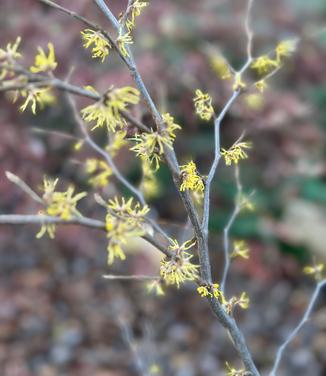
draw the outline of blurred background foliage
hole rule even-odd
[[[246,193],[254,192],[255,212],[242,212],[232,228],[232,237],[248,239],[253,253],[249,261],[235,263],[230,276],[230,292],[246,289],[251,297],[253,308],[240,319],[259,366],[269,368],[276,345],[299,316],[309,297],[302,291],[302,265],[314,258],[326,262],[326,192],[325,140],[326,118],[326,30],[326,5],[324,0],[256,0],[253,10],[254,55],[259,56],[274,48],[278,41],[295,37],[302,39],[297,52],[268,83],[268,88],[258,101],[250,102],[246,92],[231,109],[222,124],[222,147],[229,147],[245,131],[245,139],[252,140],[254,145],[249,159],[241,163],[241,180]],[[180,291],[170,290],[160,301],[146,294],[141,284],[106,282],[100,278],[106,270],[105,237],[93,231],[72,227],[59,229],[55,240],[35,240],[36,227],[26,226],[18,228],[0,228],[1,250],[0,257],[1,281],[0,294],[2,305],[0,309],[1,376],[26,375],[136,375],[133,358],[124,340],[116,311],[139,341],[140,354],[149,365],[158,363],[160,370],[152,366],[152,374],[187,376],[220,374],[224,361],[236,358],[227,339],[202,302],[187,288]],[[180,164],[193,157],[204,175],[208,170],[213,152],[213,124],[200,121],[194,114],[192,99],[196,87],[211,94],[217,112],[222,108],[231,92],[231,84],[218,78],[211,67],[207,51],[219,51],[238,69],[244,61],[246,40],[243,25],[246,0],[152,0],[138,22],[133,50],[146,83],[161,111],[173,114],[182,128],[175,143]],[[76,139],[63,136],[60,132],[79,137],[63,95],[57,92],[57,103],[35,117],[28,113],[23,114],[2,94],[0,112],[0,213],[36,213],[39,207],[5,179],[4,170],[12,171],[34,187],[40,187],[43,174],[60,177],[63,186],[72,181],[79,189],[92,191],[82,162],[93,154],[88,150],[74,151]],[[59,65],[55,73],[63,79],[74,66],[71,81],[81,86],[91,85],[101,92],[113,84],[117,86],[134,85],[128,73],[113,53],[104,65],[94,61],[82,47],[80,35],[82,24],[33,0],[2,0],[0,6],[1,46],[21,35],[23,39],[22,49],[27,64],[31,64],[38,45],[45,47],[49,40],[55,44]],[[236,192],[233,169],[220,163],[213,186],[212,212],[210,224],[213,267],[216,280],[221,269],[221,235],[232,209]],[[291,370],[283,375],[322,375],[325,370],[325,321],[308,328],[284,363]],[[184,211],[166,168],[163,164],[158,173],[160,193],[150,201],[167,230],[174,236],[181,235],[186,224]],[[129,260],[110,269],[112,273],[157,274],[159,257],[146,244],[134,242]],[[57,2],[110,29],[106,20],[92,1],[82,0]],[[131,181],[138,183],[141,168],[131,153],[121,152],[115,161]],[[82,212],[101,219],[104,214],[90,199],[82,204]],[[117,16],[123,10],[127,1],[113,0],[108,2]],[[144,107],[134,109],[135,115],[150,125],[151,121]],[[121,187],[109,186],[104,189],[104,194],[115,194]],[[95,137],[100,144],[106,139],[104,133],[96,130]],[[89,101],[79,98],[79,106],[85,106]]]

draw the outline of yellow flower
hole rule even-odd
[[[204,190],[204,185],[203,180],[199,174],[198,175],[196,164],[192,161],[191,161],[185,165],[181,166],[180,165],[181,175],[181,180],[180,191],[184,191],[187,189],[194,191],[201,192],[205,191]]]
[[[52,43],[48,43],[48,46],[49,52],[47,56],[45,52],[42,47],[38,47],[38,53],[35,57],[35,61],[33,66],[30,67],[30,71],[33,73],[45,72],[54,71],[57,66],[55,55],[54,47]]]
[[[195,92],[196,96],[193,99],[195,107],[195,111],[197,115],[198,114],[201,119],[208,121],[211,119],[214,114],[214,110],[212,104],[212,99],[209,94],[205,93],[204,94],[201,90],[197,89]]]
[[[237,142],[229,149],[228,150],[224,149],[221,150],[221,154],[224,158],[226,165],[228,166],[232,164],[232,162],[236,164],[241,160],[249,158],[245,150],[251,148],[251,143],[247,142]]]
[[[246,84],[245,83],[242,79],[242,77],[240,73],[236,73],[234,77],[234,82],[232,87],[233,91],[240,91],[246,88]]]
[[[258,74],[264,74],[268,73],[279,66],[279,65],[278,61],[272,59],[267,55],[263,55],[255,59],[251,65],[251,68],[257,70]]]
[[[0,61],[3,66],[0,70],[0,80],[2,80],[6,78],[8,74],[12,75],[14,74],[11,69],[17,59],[21,58],[21,54],[18,50],[21,41],[21,37],[17,37],[15,42],[13,43],[9,43],[7,44],[5,49],[0,49]]]
[[[258,90],[262,93],[263,93],[267,86],[266,81],[264,80],[260,80],[256,82],[255,85]]]
[[[147,292],[150,293],[154,292],[156,296],[161,296],[165,295],[165,293],[163,289],[162,284],[160,280],[154,280],[154,281],[147,283],[146,286]]]
[[[240,296],[241,297],[237,297],[233,296],[229,301],[225,301],[223,305],[225,310],[228,314],[231,314],[235,306],[239,306],[243,309],[245,309],[245,310],[249,308],[250,300],[246,292],[242,292]]]
[[[245,376],[247,374],[246,370],[243,369],[237,370],[231,366],[230,366],[228,362],[225,362],[225,364],[227,371],[227,376]]]
[[[249,94],[244,97],[245,104],[246,102],[247,107],[253,110],[259,110],[263,107],[264,101],[263,97],[259,94]]]
[[[246,242],[242,240],[238,241],[234,241],[233,244],[234,249],[232,253],[231,254],[231,258],[240,257],[245,258],[243,259],[248,259],[249,257],[250,250]]]
[[[247,294],[246,292],[242,292],[240,297],[237,302],[237,303],[241,308],[245,310],[249,308],[250,300],[250,299]]]
[[[171,257],[165,257],[161,260],[160,273],[161,276],[168,285],[175,285],[179,288],[181,283],[183,283],[186,281],[191,281],[195,280],[199,278],[199,274],[198,272],[199,266],[191,263],[192,255],[186,251],[194,246],[195,242],[191,240],[187,241],[180,246],[177,240],[170,239],[171,245],[170,243],[169,250],[173,252]]]
[[[139,92],[137,89],[130,87],[114,88],[112,87],[99,101],[81,110],[82,117],[87,122],[95,121],[96,123],[92,130],[105,125],[109,131],[115,132],[118,127],[122,127],[125,123],[121,113],[122,111],[126,111],[129,104],[137,104],[139,101]]]
[[[127,144],[128,144],[128,141],[126,139],[127,132],[123,130],[120,130],[110,134],[110,140],[109,144],[106,148],[106,149],[110,154],[111,156],[115,156],[119,150]]]
[[[90,159],[86,159],[86,173],[92,175],[94,175],[89,179],[89,183],[93,185],[95,187],[104,187],[108,185],[110,176],[113,174],[112,169],[109,167],[107,163],[101,160],[94,158]]]
[[[155,172],[159,167],[159,163],[164,152],[164,146],[171,148],[176,137],[175,130],[182,128],[177,124],[174,123],[174,118],[168,113],[162,115],[163,123],[160,132],[151,130],[151,132],[147,133],[143,133],[140,135],[136,135],[132,140],[136,141],[136,145],[130,149],[136,153],[142,160],[154,165]]]
[[[120,199],[116,197],[110,200],[107,205],[106,225],[107,237],[109,241],[107,249],[108,251],[108,264],[112,264],[117,257],[124,261],[126,257],[122,248],[123,244],[125,246],[130,238],[138,237],[144,235],[146,231],[144,224],[146,214],[150,211],[147,205],[143,206],[138,203],[134,204],[132,197],[127,201],[123,198]]]
[[[47,105],[49,105],[55,102],[55,98],[52,94],[50,88],[37,88],[30,85],[25,89],[18,92],[24,98],[26,98],[24,102],[20,107],[20,111],[25,111],[28,106],[30,106],[31,110],[35,116],[37,108],[43,109]]]
[[[128,9],[128,12],[130,16],[128,17],[126,22],[126,26],[129,32],[130,32],[134,29],[135,25],[135,20],[141,13],[143,9],[147,6],[148,6],[148,2],[139,0],[134,0],[134,1],[131,5],[130,9]]]
[[[248,196],[242,193],[237,197],[237,205],[238,205],[240,209],[245,209],[249,211],[253,211],[255,210],[255,206],[252,202]]]
[[[291,40],[286,40],[282,41],[276,46],[275,51],[276,56],[276,60],[280,63],[283,57],[287,57],[289,56],[296,50],[297,42],[297,41],[293,39]]]
[[[311,265],[304,267],[303,272],[308,275],[314,275],[315,279],[318,280],[322,279],[322,273],[325,267],[325,264],[319,263],[320,264],[312,265],[311,267]]]
[[[217,75],[217,76],[223,80],[228,79],[232,77],[232,73],[228,64],[224,58],[222,56],[218,55],[212,55],[210,59],[210,63],[213,70]]]
[[[154,363],[149,367],[149,374],[152,375],[156,375],[160,374],[161,370],[160,366],[158,364]]]
[[[0,47],[0,60],[4,60],[8,62],[12,62],[17,59],[21,58],[22,55],[21,54],[18,50],[21,40],[21,37],[19,36],[15,39],[17,40],[13,43],[9,43],[7,44],[5,49],[1,49]]]
[[[85,30],[81,32],[83,41],[83,45],[85,49],[91,48],[92,56],[92,58],[100,58],[102,63],[103,63],[105,59],[109,54],[110,50],[112,47],[108,40],[106,39],[100,31],[96,31],[91,29],[85,29]]]
[[[222,292],[219,288],[219,284],[214,284],[210,285],[203,285],[198,287],[197,290],[198,294],[202,297],[207,297],[214,298],[218,299],[219,298],[224,295],[223,294]]]
[[[125,57],[129,56],[129,54],[126,45],[133,44],[133,39],[130,32],[126,32],[128,33],[120,33],[119,36],[116,41],[118,45],[120,51],[123,56]]]
[[[79,200],[83,198],[87,195],[86,192],[77,193],[74,197],[74,186],[69,186],[66,192],[59,192],[55,191],[56,186],[58,182],[58,179],[54,180],[50,180],[45,177],[43,183],[43,194],[42,198],[46,207],[46,214],[55,217],[59,217],[64,220],[68,220],[75,216],[81,216],[80,212],[77,210],[76,206]]]
[[[56,225],[54,224],[49,223],[46,223],[42,224],[40,229],[38,233],[36,234],[36,238],[39,239],[41,238],[47,233],[50,239],[54,239],[55,237],[56,229]],[[44,215],[48,214],[41,210],[41,211],[38,212],[39,215]]]

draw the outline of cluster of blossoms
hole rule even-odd
[[[109,131],[115,132],[118,128],[123,126],[125,122],[122,116],[122,112],[127,110],[128,105],[133,104],[138,104],[140,95],[137,89],[130,87],[115,88],[111,87],[102,97],[101,99],[94,104],[88,106],[81,110],[82,118],[87,122],[96,122],[92,129],[92,130],[100,127],[106,126]],[[98,94],[93,88],[89,87],[86,88],[91,89]]]
[[[244,369],[242,369],[238,370],[234,368],[227,362],[225,363],[226,369],[227,371],[226,376],[244,376],[248,375],[248,372]]]
[[[133,39],[132,32],[135,26],[136,17],[140,15],[142,11],[148,4],[148,2],[139,0],[133,0],[129,6],[125,15],[120,20],[120,26],[119,35],[116,42],[122,55],[125,57],[129,57],[128,48],[127,46],[130,44],[133,44]],[[126,27],[127,31],[124,31]]]
[[[17,64],[17,60],[21,58],[22,54],[18,50],[22,39],[19,36],[14,43],[8,43],[5,49],[0,49],[0,62],[2,66],[0,74],[0,80],[3,81],[2,85],[11,85],[9,84],[25,85],[25,88],[13,91],[13,99],[14,103],[20,95],[24,100],[23,104],[19,107],[21,111],[25,111],[29,106],[31,109],[33,114],[35,114],[38,108],[42,109],[47,105],[54,103],[55,99],[51,92],[51,88],[48,86],[39,87],[37,84],[29,83],[26,77],[22,74],[16,75],[15,71],[15,67]],[[53,43],[48,43],[49,53],[47,55],[41,47],[38,48],[38,52],[35,57],[35,63],[28,69],[33,73],[50,73],[56,69],[57,65]]]
[[[16,60],[19,60],[22,56],[22,55],[18,50],[19,47],[21,42],[21,37],[17,37],[15,42],[13,43],[9,43],[7,44],[5,49],[0,49],[0,62],[2,66],[1,68],[0,75],[0,80],[6,79],[8,75],[10,78],[13,74],[12,69],[16,62]]]
[[[219,287],[219,284],[210,284],[212,285],[204,284],[206,285],[199,286],[197,289],[198,294],[202,297],[206,297],[213,298],[217,299],[222,298],[223,302],[225,300],[222,292]]]
[[[118,130],[115,132],[111,132],[109,136],[109,143],[106,148],[106,150],[111,156],[115,156],[118,151],[126,145],[129,143],[126,139],[127,133],[125,130]]]
[[[203,192],[205,187],[204,184],[202,177],[198,174],[197,168],[194,162],[192,161],[191,161],[185,165],[180,166],[181,175],[181,180],[180,191],[190,190],[196,192],[202,193]]]
[[[108,201],[107,207],[106,224],[107,237],[109,241],[107,249],[108,251],[108,264],[113,264],[115,258],[119,258],[124,261],[126,257],[122,247],[132,238],[142,236],[146,234],[145,217],[149,210],[147,205],[142,206],[140,203],[133,204],[133,197],[126,201],[125,198],[117,198],[117,197]]]
[[[86,29],[82,31],[81,32],[83,43],[83,45],[85,49],[91,48],[92,56],[92,58],[100,58],[102,63],[103,63],[105,59],[109,54],[112,47],[110,43],[104,36],[100,31],[98,31],[90,29]]]
[[[82,215],[76,208],[78,202],[88,194],[86,192],[82,192],[74,195],[75,190],[73,186],[69,186],[67,190],[63,192],[56,191],[56,187],[59,179],[51,180],[45,177],[43,181],[43,193],[42,198],[45,208],[45,213],[41,212],[39,214],[45,214],[54,217],[58,217],[64,220],[69,220],[74,217],[78,217]],[[41,237],[47,232],[51,238],[54,238],[55,230],[55,226],[51,224],[43,224],[40,231],[37,235],[37,239]]]
[[[92,186],[101,188],[107,186],[109,182],[109,179],[113,173],[112,170],[105,161],[99,159],[93,158],[89,159],[87,159],[86,162],[85,169],[87,174],[92,175],[89,180],[89,182]]]
[[[169,250],[173,254],[169,257],[165,257],[161,260],[160,273],[161,277],[167,285],[175,285],[179,288],[181,284],[187,281],[193,281],[199,279],[199,274],[198,272],[199,266],[192,263],[191,260],[194,256],[187,251],[195,245],[195,242],[191,240],[187,241],[180,245],[177,240],[170,239],[170,243]]]
[[[222,305],[226,313],[231,314],[235,306],[239,306],[243,309],[248,309],[250,301],[248,295],[244,292],[238,297],[233,296],[230,300],[226,299],[223,293],[220,289],[219,284],[205,284],[198,287],[197,290],[198,294],[202,297],[207,297],[211,299],[217,299]]]
[[[197,89],[195,92],[196,95],[193,100],[194,102],[196,115],[197,113],[201,119],[208,121],[211,119],[214,114],[214,110],[212,104],[212,99],[209,94],[205,93],[204,94],[201,90]]]
[[[233,242],[233,251],[230,256],[232,258],[240,257],[246,259],[250,258],[249,257],[250,250],[247,243],[243,240],[237,240]]]
[[[33,73],[47,72],[51,72],[55,70],[58,64],[57,65],[54,47],[52,43],[48,43],[48,46],[49,52],[47,56],[43,48],[39,47],[38,48],[38,53],[35,57],[35,61],[33,66],[30,67],[30,71]]]
[[[236,142],[235,144],[231,146],[228,150],[222,148],[221,150],[221,154],[224,158],[225,162],[227,166],[231,165],[232,163],[237,164],[241,160],[249,158],[245,150],[251,148],[251,143],[247,142]]]
[[[257,73],[259,79],[253,85],[262,93],[266,87],[266,78],[267,78],[281,67],[285,58],[289,57],[296,50],[297,40],[293,39],[291,40],[285,40],[278,43],[275,48],[272,54],[265,54],[251,60],[250,68]],[[209,60],[212,68],[219,78],[223,80],[228,79],[233,79],[233,84],[232,89],[235,91],[240,91],[245,89],[247,85],[242,76],[242,72],[233,71],[230,67],[226,59],[219,53],[215,53],[209,52]]]
[[[308,275],[313,275],[316,280],[321,280],[323,279],[323,275],[322,274],[325,268],[325,264],[319,263],[320,264],[310,265],[304,267],[303,272]]]
[[[129,33],[130,32],[131,33],[135,27],[136,23],[136,17],[140,16],[144,8],[148,6],[148,1],[134,0],[133,1],[128,8],[126,14],[127,12],[127,18],[125,22],[125,25]]]
[[[174,118],[168,113],[162,115],[163,122],[159,131],[152,130],[148,133],[143,133],[134,137],[133,140],[136,141],[136,145],[130,149],[136,153],[143,161],[148,161],[152,165],[154,165],[154,170],[158,170],[161,158],[164,153],[164,146],[172,149],[174,140],[176,139],[175,131],[182,128],[174,122]]]
[[[232,77],[232,72],[229,65],[225,59],[219,54],[211,54],[210,57],[210,64],[213,70],[217,75],[219,77],[223,80],[224,80],[228,79]]]

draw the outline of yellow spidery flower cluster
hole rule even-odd
[[[208,121],[213,117],[214,111],[212,104],[212,99],[209,94],[205,93],[204,93],[199,89],[198,88],[195,92],[196,96],[193,99],[195,107],[195,111],[197,115],[198,114],[201,119]]]
[[[54,47],[52,43],[48,43],[48,48],[49,52],[47,56],[43,48],[39,47],[38,48],[38,54],[36,54],[35,59],[34,65],[30,67],[30,71],[33,73],[47,72],[51,72],[56,69],[56,68],[58,64],[56,61],[55,52]]]
[[[131,34],[130,31],[126,32],[125,33],[120,30],[119,35],[116,41],[118,46],[121,53],[124,57],[129,57],[128,49],[127,45],[133,44],[133,39]]]
[[[255,206],[253,202],[252,202],[248,196],[242,193],[238,195],[236,199],[238,207],[242,210],[244,209],[249,211],[253,211],[255,210]]]
[[[163,289],[162,284],[160,280],[155,280],[146,284],[146,288],[148,293],[153,293],[158,296],[162,296],[166,294],[165,293]]]
[[[202,178],[198,173],[196,165],[193,161],[191,161],[185,165],[180,166],[181,175],[181,180],[180,191],[190,190],[192,191],[199,192],[203,192],[204,190],[204,183]]]
[[[247,375],[247,371],[244,369],[242,369],[238,370],[234,368],[227,362],[225,362],[226,369],[227,371],[226,375],[229,376],[245,376]]]
[[[238,240],[233,242],[233,251],[230,256],[231,258],[240,257],[246,259],[250,258],[249,257],[250,250],[248,244],[243,240]]]
[[[243,80],[240,72],[237,72],[234,76],[234,80],[233,85],[232,87],[233,91],[240,91],[245,89],[247,85],[246,84]]]
[[[22,54],[18,51],[19,46],[21,42],[21,38],[19,35],[14,43],[8,43],[5,48],[5,49],[0,48],[0,61],[3,66],[3,68],[1,68],[0,75],[0,80],[6,79],[7,75],[12,74],[11,70],[16,60],[21,58]]]
[[[129,15],[127,19],[125,24],[129,32],[132,32],[135,27],[135,25],[136,17],[140,16],[144,8],[148,6],[148,1],[134,0],[129,9],[127,10]]]
[[[94,104],[88,106],[81,110],[82,117],[87,122],[95,122],[95,126],[91,129],[93,130],[99,127],[106,126],[109,131],[115,132],[118,127],[122,127],[125,122],[120,112],[127,110],[128,105],[133,104],[138,104],[140,95],[137,89],[130,87],[115,88],[111,87],[105,95],[98,101]]]
[[[279,63],[275,60],[271,59],[268,55],[262,55],[255,59],[254,60],[251,65],[251,68],[257,71],[258,74],[260,75],[268,73],[279,66]]]
[[[24,103],[20,107],[21,112],[25,111],[28,106],[30,106],[32,113],[35,115],[38,108],[42,110],[46,106],[55,103],[55,97],[53,96],[49,87],[41,88],[34,87],[33,85],[29,85],[27,88],[16,93],[16,97],[14,98],[14,102],[16,101],[19,94],[25,99]]]
[[[242,292],[239,298],[234,296],[228,301],[223,302],[223,306],[225,310],[228,314],[231,314],[236,306],[240,306],[241,308],[245,310],[249,308],[250,300],[246,292]]]
[[[223,294],[219,287],[219,284],[215,283],[217,284],[213,284],[209,285],[208,284],[200,286],[197,289],[198,294],[202,297],[206,297],[218,299],[222,296],[223,296]]]
[[[59,179],[51,180],[44,176],[43,183],[43,192],[42,199],[46,208],[45,210],[45,214],[54,217],[59,217],[64,220],[68,220],[76,216],[81,216],[81,214],[76,207],[78,202],[88,194],[84,192],[79,193],[74,196],[74,190],[75,190],[73,186],[69,186],[67,190],[63,192],[56,191],[56,187]],[[40,231],[37,235],[37,239],[41,237],[47,232],[51,238],[54,238],[55,232],[55,225],[51,224],[43,224]],[[41,211],[40,214],[44,214]]]
[[[210,64],[213,70],[217,75],[217,76],[223,80],[228,79],[232,77],[232,73],[228,63],[227,62],[221,55],[215,55],[215,54],[210,57]]]
[[[136,145],[130,149],[136,153],[143,161],[146,161],[153,165],[155,171],[159,168],[159,164],[161,160],[161,156],[163,155],[165,146],[172,149],[173,143],[176,137],[175,131],[182,128],[174,122],[174,118],[169,114],[167,113],[162,115],[163,123],[159,132],[152,130],[148,133],[143,133],[134,137],[133,140],[136,141]]]
[[[43,183],[43,194],[42,198],[46,206],[46,213],[51,216],[57,217],[57,216],[64,220],[68,220],[75,216],[81,216],[80,212],[76,208],[78,201],[87,196],[86,192],[77,193],[74,197],[74,192],[75,190],[73,186],[69,186],[67,190],[63,192],[59,192],[55,191],[56,186],[58,182],[58,179],[54,180],[50,180],[45,177]]]
[[[105,161],[99,159],[93,158],[89,159],[87,159],[86,162],[85,169],[87,174],[92,175],[90,179],[89,178],[89,182],[92,186],[101,188],[107,186],[109,183],[109,179],[113,173],[112,170]]]
[[[119,35],[116,41],[118,46],[121,53],[124,57],[129,57],[129,54],[127,45],[133,44],[132,32],[135,27],[136,22],[136,18],[140,15],[142,11],[148,4],[148,2],[139,0],[134,0],[130,5],[127,10],[127,18],[125,21],[125,25],[121,24],[120,30],[119,31]],[[126,26],[127,31],[124,31],[124,26]],[[120,22],[125,19],[124,17]]]
[[[325,264],[319,263],[320,264],[310,265],[304,267],[303,272],[308,275],[313,275],[316,280],[321,280],[322,278],[322,273],[325,267]]]
[[[110,43],[103,35],[100,31],[96,31],[91,29],[86,29],[81,32],[83,43],[84,48],[86,49],[91,48],[92,56],[92,58],[97,58],[101,59],[102,64],[103,63],[105,59],[109,54],[112,47]]]
[[[232,146],[228,150],[224,149],[221,150],[221,154],[224,158],[225,162],[227,166],[231,165],[232,163],[237,164],[241,160],[249,158],[245,150],[249,149],[252,147],[251,143],[247,142],[237,142]]]
[[[142,206],[140,203],[133,204],[133,197],[126,201],[124,197],[120,198],[116,197],[113,199],[109,200],[107,207],[106,224],[107,237],[109,241],[107,249],[108,251],[108,264],[112,265],[116,257],[124,261],[126,257],[122,247],[122,246],[126,244],[130,238],[138,237],[144,235],[146,231],[144,224],[146,214],[150,211],[147,205]]]
[[[170,243],[169,249],[172,253],[172,257],[164,257],[161,261],[160,271],[160,275],[167,285],[175,285],[179,288],[181,284],[187,281],[191,281],[195,280],[199,278],[199,274],[198,272],[199,266],[192,263],[191,260],[194,256],[187,252],[186,251],[191,248],[195,245],[195,241],[189,240],[180,245],[177,240],[170,239],[171,245]]]
[[[293,39],[291,40],[286,40],[282,41],[276,46],[275,51],[276,59],[278,63],[281,63],[283,58],[290,56],[291,56],[296,49],[297,41]]]

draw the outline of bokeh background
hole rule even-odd
[[[58,228],[55,240],[44,238],[36,241],[37,226],[1,226],[0,232],[0,376],[58,375],[87,376],[116,376],[139,375],[141,363],[148,375],[209,376],[224,374],[224,362],[228,361],[235,366],[240,364],[227,335],[213,316],[204,300],[199,299],[192,286],[167,290],[164,297],[149,296],[142,282],[120,282],[103,280],[102,274],[158,274],[160,255],[144,243],[136,242],[129,245],[128,261],[106,267],[106,234],[73,226]],[[250,101],[245,93],[232,108],[222,125],[222,146],[229,147],[244,131],[254,146],[249,159],[241,164],[241,177],[245,192],[254,191],[255,212],[241,214],[232,228],[232,237],[248,240],[252,251],[250,260],[233,262],[228,287],[230,295],[247,291],[251,298],[250,309],[236,314],[258,366],[264,375],[270,369],[277,346],[301,317],[315,283],[302,275],[302,266],[314,259],[326,262],[326,192],[325,139],[326,117],[326,33],[316,33],[326,25],[326,5],[324,0],[256,0],[253,10],[254,55],[258,56],[272,49],[279,40],[295,37],[301,38],[297,52],[269,83],[269,87],[259,101]],[[211,93],[216,110],[221,108],[230,94],[230,83],[220,80],[211,68],[207,54],[208,49],[219,49],[236,68],[244,62],[246,41],[243,25],[246,0],[152,0],[150,5],[139,19],[133,48],[140,71],[160,110],[172,113],[183,128],[175,144],[181,162],[194,158],[202,172],[206,172],[212,159],[213,141],[212,124],[200,122],[193,112],[192,97],[196,87]],[[34,116],[27,112],[22,115],[4,94],[0,99],[0,213],[34,214],[41,208],[5,178],[4,171],[8,170],[18,175],[37,191],[44,175],[60,178],[63,187],[72,182],[81,190],[91,191],[83,162],[94,154],[86,148],[77,153],[74,149],[76,138],[78,134],[63,96],[57,93],[57,104]],[[73,66],[72,82],[80,86],[92,85],[102,92],[112,85],[133,85],[129,74],[112,53],[105,64],[94,61],[82,47],[80,35],[82,24],[33,0],[2,0],[0,4],[1,46],[21,35],[23,39],[22,48],[26,65],[31,64],[38,45],[45,47],[50,40],[55,44],[59,65],[55,74],[64,78]],[[312,317],[286,352],[279,375],[326,375],[326,314],[325,293],[320,298]],[[213,187],[211,229],[211,254],[215,280],[219,279],[223,264],[221,234],[231,212],[236,191],[232,168],[226,168],[221,162]],[[163,227],[174,237],[185,232],[185,214],[166,167],[159,169],[160,193],[149,202],[155,207]],[[70,8],[110,29],[106,20],[91,0],[64,0],[57,3]],[[121,152],[115,160],[127,177],[136,184],[140,177],[139,165],[132,154]],[[103,218],[105,213],[91,198],[80,205],[82,212],[95,218]],[[117,16],[124,8],[127,1],[111,0],[109,4]],[[122,189],[113,181],[102,194],[112,195]],[[139,107],[134,114],[150,124],[146,111]],[[99,131],[95,136],[101,144],[104,135]],[[89,102],[79,98],[78,104],[83,107]]]

